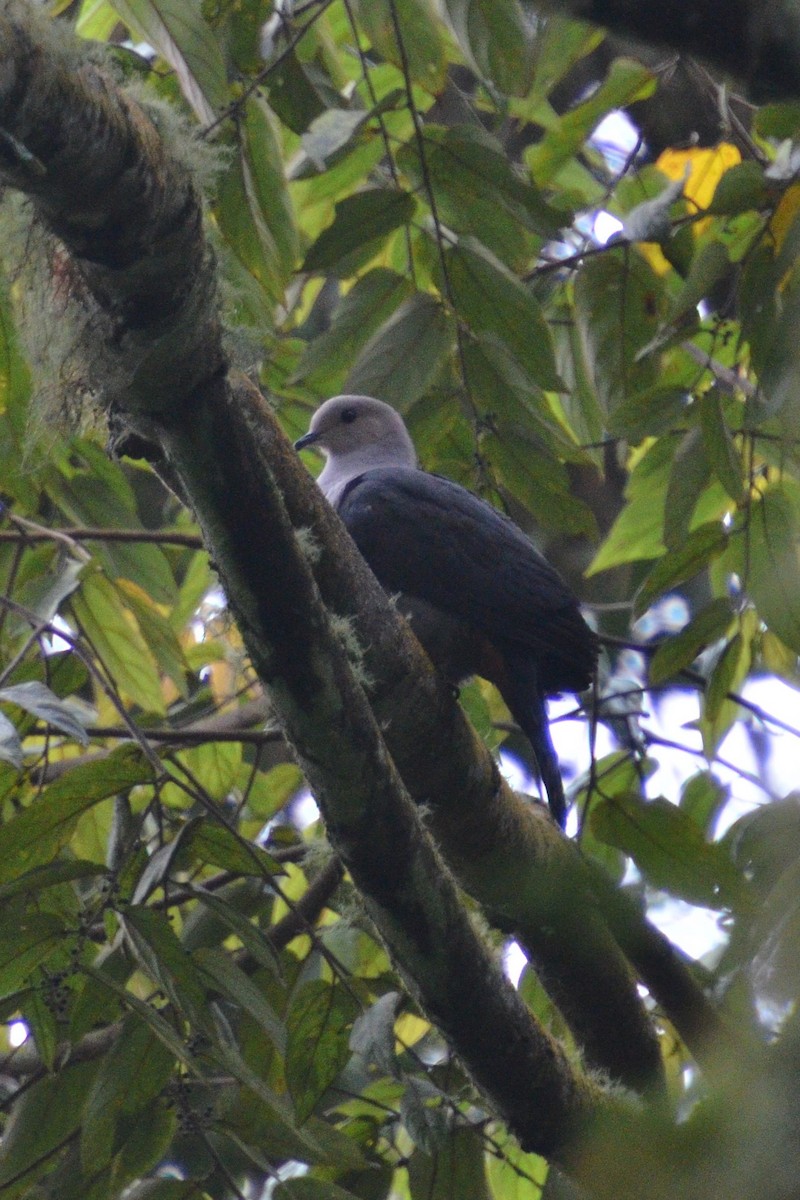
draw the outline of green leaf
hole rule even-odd
[[[749,160],[730,167],[720,178],[707,211],[711,214],[729,216],[764,207],[768,200],[768,191],[763,168],[757,161]]]
[[[363,1013],[355,1020],[349,1042],[350,1050],[370,1063],[374,1063],[382,1072],[388,1075],[399,1077],[399,1069],[396,1055],[394,1026],[401,997],[398,992],[390,991],[380,997]]]
[[[696,823],[683,811],[662,798],[649,802],[629,793],[597,802],[592,808],[589,819],[596,835],[630,855],[649,883],[695,904],[715,909],[752,907],[746,883],[720,845],[706,842]]]
[[[659,558],[665,550],[662,538],[666,492],[674,448],[669,439],[664,438],[653,443],[639,459],[632,471],[625,490],[626,503],[586,573],[591,575],[624,563]]]
[[[357,1012],[354,998],[340,986],[320,980],[314,980],[303,985],[293,996],[287,1019],[286,1081],[293,1101],[298,1122],[302,1123],[310,1116],[318,1102],[346,1064],[350,1055],[347,1031]]]
[[[584,535],[594,539],[597,532],[593,514],[582,502],[570,493],[566,472],[562,464],[552,457],[544,455],[531,440],[515,429],[506,430],[500,425],[498,431],[501,436],[486,433],[481,439],[481,451],[492,465],[499,480],[511,495],[523,503],[545,528],[554,529],[577,536]]]
[[[36,681],[27,682],[0,689],[0,702],[11,702],[42,721],[67,734],[85,746],[89,740],[85,728],[77,718],[73,709],[62,701],[45,685]]]
[[[347,275],[374,255],[392,232],[411,221],[416,205],[413,196],[406,192],[390,188],[370,188],[345,198],[336,204],[334,222],[323,231],[307,252],[302,268],[305,272],[326,271],[341,275]]]
[[[737,503],[741,501],[744,489],[744,473],[741,458],[734,444],[730,429],[724,417],[720,394],[717,388],[711,388],[699,397],[700,420],[706,459],[729,496]]]
[[[454,341],[453,324],[441,305],[434,297],[424,293],[417,293],[399,307],[393,315],[373,336],[363,348],[344,385],[346,393],[373,395],[405,411],[423,394],[435,379],[452,350]]]
[[[448,1099],[445,1093],[424,1076],[412,1076],[408,1078],[401,1102],[401,1116],[408,1134],[419,1149],[434,1154],[441,1147],[445,1146],[452,1129],[450,1119]]]
[[[422,148],[415,143],[406,145],[398,155],[398,165],[409,175],[423,200],[432,187],[440,220],[461,235],[471,234],[505,262],[522,267],[530,256],[530,245],[524,231],[548,238],[556,236],[560,228],[570,222],[571,213],[555,209],[546,202],[537,188],[520,176],[506,156],[500,143],[478,126],[444,127],[426,124]]]
[[[242,762],[242,747],[240,742],[211,741],[180,751],[177,761],[185,766],[192,776],[200,780],[205,791],[211,799],[221,803],[226,800],[237,781]]]
[[[639,616],[659,597],[679,584],[693,577],[703,570],[727,548],[728,536],[721,523],[713,522],[699,527],[691,532],[683,543],[660,559],[646,577],[636,594],[634,605],[634,615]]]
[[[80,879],[87,879],[106,874],[106,868],[92,862],[67,860],[50,863],[33,869],[13,880],[0,886],[0,904],[17,895],[37,895],[52,887],[56,887],[65,882]]]
[[[352,1192],[344,1189],[329,1181],[308,1176],[304,1176],[280,1182],[275,1189],[273,1194],[276,1200],[357,1200],[357,1196]]]
[[[44,1076],[23,1090],[21,1097],[13,1106],[9,1120],[5,1128],[0,1163],[0,1192],[5,1200],[13,1200],[20,1195],[33,1196],[33,1184],[57,1165],[59,1152],[79,1129],[84,1102],[97,1070],[97,1063],[92,1061],[68,1065],[56,1074]]]
[[[244,121],[240,127],[253,193],[258,202],[260,212],[273,239],[283,282],[288,281],[295,267],[299,251],[299,239],[293,206],[286,182],[279,128],[272,112],[260,94],[256,93],[248,99],[244,109]]]
[[[74,766],[46,788],[29,807],[0,827],[0,884],[17,879],[32,869],[48,862],[62,846],[68,842],[79,816],[98,802],[141,783],[153,781],[153,768],[137,747],[126,745],[118,748],[106,757]]]
[[[203,18],[201,4],[196,0],[128,0],[113,0],[114,7],[126,24],[159,53],[174,70],[180,82],[184,94],[202,125],[213,121],[216,110],[222,108],[229,100],[224,64],[219,41]]]
[[[119,593],[112,583],[96,571],[84,576],[80,589],[73,597],[71,603],[76,618],[121,692],[146,712],[163,715],[165,708],[160,679],[155,661],[130,610],[123,607]]]
[[[10,291],[4,274],[0,271],[0,476],[3,494],[14,498],[31,511],[35,511],[38,500],[38,490],[31,473],[29,456],[26,452],[28,412],[31,382],[29,369],[21,352],[12,311]]]
[[[686,314],[694,311],[699,303],[708,297],[719,282],[730,272],[731,262],[726,248],[720,241],[712,240],[705,242],[694,256],[682,287],[670,306],[669,317],[670,321],[679,322]]]
[[[692,663],[702,650],[725,635],[730,626],[733,616],[728,599],[716,599],[699,611],[681,632],[660,644],[650,664],[649,673],[650,682],[654,685],[673,677]]]
[[[794,483],[774,484],[764,492],[760,503],[754,504],[751,511],[748,543],[745,560],[745,547],[740,547],[743,558],[740,571],[744,585],[768,627],[788,646],[800,654],[800,589],[797,582],[800,577],[800,493]]]
[[[530,87],[536,62],[538,23],[527,14],[518,0],[446,0],[446,10],[461,48],[478,75],[490,80],[506,95],[524,96]]]
[[[615,406],[608,419],[608,430],[612,435],[622,437],[634,444],[638,444],[647,437],[658,436],[669,431],[679,424],[685,413],[689,403],[686,391],[682,388],[657,386],[632,393]]]
[[[274,975],[279,972],[279,961],[276,953],[262,930],[234,905],[216,894],[197,888],[192,888],[193,893],[201,904],[216,916],[230,933],[235,934],[241,942],[243,947],[254,961]],[[184,936],[188,941],[188,928],[184,929]]]
[[[357,0],[354,6],[361,26],[369,38],[374,49],[390,62],[401,68],[407,63],[411,79],[434,93],[440,91],[445,79],[446,62],[440,27],[430,0]]]
[[[94,1170],[104,1166],[111,1160],[117,1129],[124,1116],[142,1108],[161,1093],[173,1070],[175,1059],[149,1027],[136,1014],[130,1014],[125,1020],[119,1035],[109,1051],[103,1057],[85,1104],[81,1126],[80,1154],[84,1172],[88,1175]]]
[[[293,377],[293,381],[307,380],[323,394],[336,394],[339,390],[345,374],[359,351],[379,327],[388,321],[401,302],[409,297],[411,285],[404,277],[385,268],[379,267],[366,272],[342,298],[334,310],[330,325],[320,334],[307,344]]]
[[[144,1023],[152,1029],[155,1035],[171,1053],[173,1057],[189,1070],[196,1071],[197,1069],[181,1037],[168,1021],[164,1019],[155,1007],[141,999],[108,974],[100,971],[89,965],[84,965],[82,971],[100,988],[112,993],[123,1002],[124,1006],[138,1015]],[[129,967],[126,974],[130,973]]]
[[[52,469],[48,474],[47,489],[57,505],[75,525],[114,530],[144,530],[137,513],[135,495],[119,464],[111,462],[98,446],[81,439],[73,441],[74,453],[80,456],[86,466],[76,469]],[[160,546],[146,542],[117,542],[112,538],[94,543],[94,554],[110,578],[131,580],[146,591],[156,603],[171,604],[175,601],[175,584],[168,560]]]
[[[165,1159],[177,1129],[178,1117],[171,1104],[162,1100],[131,1113],[124,1125],[124,1140],[115,1155],[114,1172],[115,1195],[123,1194],[126,1200],[131,1199],[125,1184],[155,1167]]]
[[[171,679],[180,695],[185,698],[187,694],[186,676],[190,668],[179,639],[170,621],[144,591],[128,580],[119,580],[116,584],[125,606],[133,613],[140,630],[160,670]]]
[[[503,342],[534,384],[546,390],[563,390],[556,368],[552,339],[538,302],[531,291],[498,259],[484,246],[471,237],[464,237],[446,253],[447,280],[440,276],[439,285],[442,293],[451,297],[458,315],[477,333],[491,334]]]
[[[218,948],[203,947],[194,955],[198,968],[208,976],[212,990],[216,990],[252,1017],[261,1029],[265,1032],[276,1049],[283,1052],[286,1040],[284,1027],[265,994],[249,976],[239,967],[228,953]]]
[[[0,995],[7,996],[30,984],[31,976],[36,967],[63,945],[65,932],[63,921],[51,913],[28,912],[23,916],[0,924]]]
[[[668,484],[664,514],[664,541],[669,551],[674,551],[685,541],[695,509],[709,478],[709,467],[706,457],[702,434],[698,428],[689,430],[683,437],[676,450]]]
[[[730,786],[721,784],[710,770],[699,772],[686,781],[682,789],[680,804],[680,809],[693,819],[705,837],[710,833],[713,823],[729,799],[731,791]]]
[[[365,109],[348,109],[336,107],[323,112],[314,119],[301,139],[301,144],[306,154],[318,171],[323,172],[352,141],[357,133],[362,130],[371,117],[371,113]]]
[[[303,783],[303,775],[295,763],[280,763],[266,771],[259,772],[247,790],[247,808],[250,813],[262,820],[269,820],[282,810],[300,789]]]
[[[165,914],[150,907],[129,905],[121,919],[138,963],[196,1030],[208,1030],[211,1026],[206,992],[199,970],[176,936]]]
[[[500,1152],[486,1155],[486,1173],[494,1200],[540,1200],[548,1171],[548,1165],[545,1159],[535,1154],[522,1151],[514,1139],[507,1135],[499,1134]]]
[[[486,1175],[483,1140],[477,1130],[462,1126],[451,1129],[433,1154],[419,1150],[411,1156],[408,1166],[411,1195],[414,1200],[456,1200],[461,1197],[468,1197],[472,1200],[491,1200]]]
[[[216,197],[215,212],[220,232],[236,261],[261,292],[260,300],[270,314],[266,322],[271,325],[271,307],[282,298],[284,273],[277,245],[262,209],[261,200],[245,145],[240,143],[236,148],[236,154],[220,182]]]
[[[596,395],[602,407],[612,418],[616,407],[628,397],[653,387],[658,381],[658,363],[653,355],[637,356],[655,337],[665,312],[664,286],[639,252],[629,248],[618,248],[586,261],[579,272],[574,285],[575,320],[580,336],[588,372]]]
[[[267,879],[284,874],[284,867],[260,847],[239,836],[226,826],[205,820],[194,829],[188,843],[188,847],[194,860],[214,866],[238,875],[260,876]]]
[[[703,747],[707,758],[711,759],[739,713],[739,705],[728,699],[728,692],[737,692],[746,678],[752,664],[752,640],[758,624],[757,616],[751,609],[749,614],[743,614],[739,630],[729,641],[715,665],[708,680],[699,725],[703,738]]]

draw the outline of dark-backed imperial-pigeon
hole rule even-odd
[[[333,507],[338,511],[356,545],[386,591],[399,597],[398,605],[439,670],[455,685],[476,674],[495,684],[513,716],[531,743],[554,818],[563,828],[566,812],[563,785],[548,726],[545,697],[564,691],[577,692],[589,686],[597,658],[597,639],[581,615],[577,600],[562,579],[511,520],[461,486],[419,468],[415,449],[400,415],[387,404],[370,397],[344,395],[326,401],[314,415],[308,433],[295,444],[298,449],[314,445],[327,459],[317,482]]]

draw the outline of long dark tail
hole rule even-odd
[[[561,828],[565,825],[567,808],[559,765],[550,734],[545,699],[541,692],[535,666],[531,661],[513,663],[507,661],[507,668],[510,679],[502,691],[503,697],[513,717],[531,744],[547,796],[552,816]]]

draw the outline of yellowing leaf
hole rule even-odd
[[[80,589],[73,598],[72,605],[77,620],[105,666],[116,681],[122,693],[145,711],[164,715],[164,704],[158,671],[152,654],[143,637],[133,613],[122,604],[120,595],[111,582],[98,572],[84,576]]]
[[[776,257],[780,252],[789,230],[794,223],[800,211],[800,184],[794,184],[788,188],[782,197],[769,224],[769,229],[774,240],[775,252]]]
[[[655,164],[670,180],[682,179],[688,165],[689,175],[684,186],[684,195],[699,211],[708,208],[721,177],[730,168],[741,162],[740,152],[734,145],[723,142],[714,147],[708,148],[693,147],[683,150],[669,149],[662,152]],[[702,222],[694,227],[696,233],[701,231],[706,222]]]

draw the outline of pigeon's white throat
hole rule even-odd
[[[409,447],[396,444],[384,447],[379,444],[357,447],[345,453],[326,453],[325,465],[317,480],[318,485],[328,501],[336,509],[344,492],[350,482],[366,472],[382,467],[416,469],[418,465],[415,452],[409,438]]]

